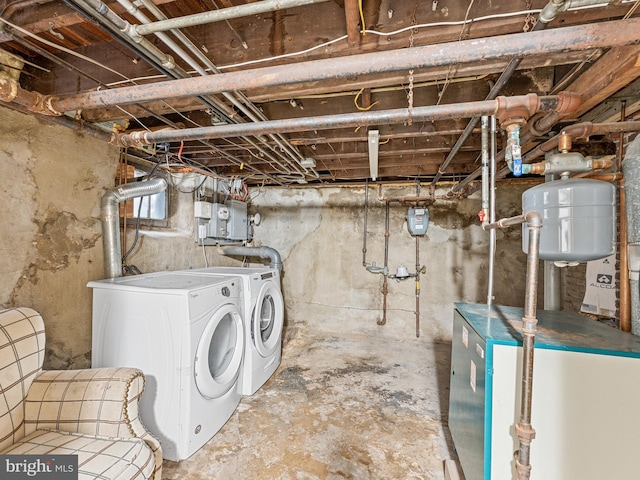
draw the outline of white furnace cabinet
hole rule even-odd
[[[625,333],[578,314],[537,310],[538,330],[535,343],[532,421],[536,436],[531,445],[531,480],[616,480],[640,478],[640,337]],[[520,387],[522,363],[521,335],[523,308],[456,303],[454,314],[449,421],[451,434],[466,480],[515,480],[514,456],[518,443],[514,428],[520,417]]]

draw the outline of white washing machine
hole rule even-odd
[[[233,414],[241,398],[239,382],[245,346],[242,312],[243,293],[241,278],[178,272],[160,272],[91,282],[87,285],[93,289],[92,367],[130,366],[140,368],[145,373],[146,385],[140,404],[140,416],[146,427],[161,441],[164,459],[176,461],[188,458],[216,434]]]
[[[253,395],[273,374],[279,365],[281,358],[281,340],[284,321],[284,305],[281,287],[279,270],[267,267],[254,268],[232,267],[212,267],[208,268],[189,270],[188,272],[204,273],[216,276],[238,276],[242,279],[245,298],[244,308],[245,328],[245,357],[240,382],[242,395]]]

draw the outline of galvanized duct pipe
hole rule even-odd
[[[265,246],[258,247],[240,246],[227,246],[221,247],[220,252],[226,256],[241,256],[265,258],[270,259],[270,268],[282,270],[282,261],[279,252],[273,248]]]
[[[103,246],[106,278],[113,278],[122,276],[122,259],[119,226],[119,203],[136,197],[151,195],[164,191],[167,187],[167,181],[163,178],[154,178],[144,182],[124,184],[109,190],[103,195],[101,203],[101,214],[103,237]]]
[[[628,253],[628,261],[630,285],[631,309],[631,332],[636,335],[640,335],[640,134],[628,145],[625,157],[622,163],[625,181],[624,187],[627,206],[626,210]]]
[[[114,135],[114,143],[120,146],[136,146],[175,141],[233,137],[251,135],[260,135],[270,133],[286,133],[349,127],[404,123],[409,117],[409,110],[404,108],[391,110],[358,112],[345,114],[277,120],[244,124],[226,125],[178,130],[162,130],[154,132],[142,131],[125,134]],[[413,120],[431,120],[460,118],[478,115],[498,115],[513,110],[526,111],[530,116],[539,111],[552,110],[568,110],[579,101],[577,95],[565,93],[557,96],[538,96],[534,94],[510,97],[499,97],[495,100],[431,106],[413,108],[412,115]]]
[[[636,34],[640,29],[640,17],[631,19],[560,28],[539,32],[513,34],[481,39],[476,39],[381,52],[367,53],[346,58],[342,57],[240,71],[230,72],[214,76],[189,78],[180,80],[76,94],[63,97],[55,96],[46,98],[53,114],[71,110],[97,108],[171,98],[177,98],[264,87],[269,87],[323,80],[331,80],[378,73],[385,73],[448,65],[455,63],[468,63],[519,56],[586,50],[636,44],[640,43],[640,37]]]
[[[522,352],[523,364],[521,383],[521,399],[520,418],[515,428],[519,443],[519,448],[516,454],[516,471],[518,480],[529,480],[531,468],[530,461],[530,448],[531,442],[535,437],[535,431],[531,424],[531,414],[533,383],[534,350],[537,321],[536,314],[538,275],[540,231],[542,227],[542,217],[538,212],[530,211],[523,215],[499,220],[482,227],[488,229],[504,228],[514,225],[527,223],[529,236],[527,263],[525,299],[523,321],[523,348]]]

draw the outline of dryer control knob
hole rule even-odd
[[[229,297],[231,293],[229,288],[225,286],[225,287],[222,288],[221,292],[223,296],[228,297]]]

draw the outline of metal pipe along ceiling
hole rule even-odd
[[[520,56],[574,51],[636,44],[640,43],[640,17],[596,24],[559,28],[540,32],[520,33],[482,39],[476,39],[381,52],[367,53],[347,58],[334,58],[240,71],[205,77],[198,77],[64,96],[48,96],[45,103],[56,113],[81,109],[101,108],[109,106],[218,93],[229,91],[278,86],[313,81],[326,80],[378,73],[385,73],[448,65],[452,63],[471,63]]]
[[[135,32],[139,35],[145,35],[162,31],[206,24],[247,16],[317,3],[322,3],[329,0],[265,0],[263,1],[225,8],[161,21],[135,27]]]
[[[102,9],[100,0],[67,0],[81,7],[82,11],[89,9],[94,9],[96,15],[100,15],[100,23],[108,22],[118,29],[118,34],[128,39],[130,48],[138,54],[144,55],[148,53],[153,66],[171,78],[177,79],[190,77],[184,70],[174,65],[169,69],[163,59],[166,55],[157,53],[159,49],[149,50],[150,41],[136,36],[132,25],[105,6]],[[283,140],[278,143],[288,155],[282,155],[276,150],[271,148],[264,139],[259,138],[255,141],[249,138],[243,138],[247,143],[258,150],[266,160],[277,166],[276,170],[289,174],[294,173],[304,179],[304,170],[298,165],[302,156],[292,148],[287,146]],[[200,97],[203,104],[227,123],[240,123],[244,121],[235,112],[217,98],[210,96]],[[205,70],[165,33],[158,32],[156,36],[175,53],[199,73],[204,76],[208,75]],[[137,7],[127,0],[117,0],[125,9],[139,21],[146,23],[151,22]],[[229,93],[222,94],[251,119],[255,121],[255,116]],[[201,54],[197,57],[201,61],[205,59],[206,66],[215,70],[215,66],[209,61],[207,57]],[[184,43],[190,41],[178,31],[171,32]],[[198,51],[194,46],[190,51]]]
[[[436,185],[454,158],[470,135],[480,119],[479,117],[473,117],[469,122],[449,153],[444,161],[438,169],[437,173],[432,180],[431,185],[431,192],[434,193]],[[486,100],[491,100],[497,97],[497,96],[512,76],[524,58],[521,56],[512,59],[497,80],[486,97]],[[549,22],[539,20],[534,26],[533,31],[540,31],[545,29]]]
[[[409,114],[408,109],[392,109],[394,110],[359,112],[355,113],[268,121],[254,123],[216,126],[177,130],[161,130],[153,132],[142,131],[126,134],[114,135],[114,143],[124,146],[142,145],[183,140],[194,140],[274,133],[285,133],[382,124],[396,124],[405,122]],[[481,115],[494,115],[516,108],[525,108],[532,114],[537,112],[566,107],[568,98],[576,99],[568,94],[553,96],[538,96],[533,93],[524,96],[500,97],[494,100],[422,107],[415,107],[412,112],[412,118],[419,120],[453,119]]]

